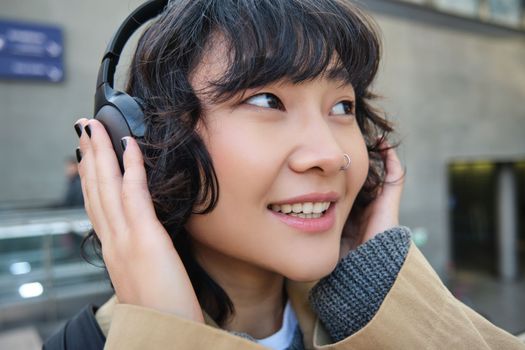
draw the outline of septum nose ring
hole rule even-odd
[[[351,160],[349,155],[345,153],[344,155],[343,153],[344,161],[345,159],[345,164],[339,169],[342,171],[344,171],[348,169],[351,163]]]

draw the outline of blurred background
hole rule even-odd
[[[414,240],[454,295],[497,325],[516,335],[525,333],[525,0],[360,0],[361,6],[372,14],[382,31],[384,47],[381,69],[374,88],[383,97],[377,102],[397,125],[397,136],[401,143],[399,153],[408,172],[402,206],[401,223],[412,228]],[[112,293],[103,269],[86,263],[80,256],[79,244],[90,226],[82,206],[74,156],[78,141],[72,125],[78,118],[92,116],[94,87],[101,54],[115,29],[142,0],[23,0],[1,0],[0,12],[0,349],[39,349],[42,341],[87,303],[102,304]],[[116,80],[121,84],[125,77],[123,68]],[[123,56],[123,62],[129,61],[130,47]]]

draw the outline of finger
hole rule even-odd
[[[91,216],[91,203],[92,199],[88,189],[87,183],[88,165],[85,165],[88,152],[89,144],[89,139],[84,136],[84,127],[89,120],[85,118],[81,118],[75,122],[74,126],[77,133],[79,137],[79,142],[78,153],[80,153],[81,159],[78,165],[78,170],[81,181],[83,197],[84,199],[84,206],[88,216]]]
[[[86,211],[95,230],[100,240],[103,240],[105,232],[108,232],[109,228],[107,221],[103,212],[98,194],[98,187],[96,170],[94,156],[91,144],[91,141],[85,128],[89,123],[88,119],[83,118],[78,121],[78,124],[82,131],[80,139],[80,151],[82,155],[82,159],[79,165],[79,174],[81,179],[81,183],[83,191],[85,207]]]
[[[381,156],[385,165],[385,170],[386,174],[385,178],[385,182],[389,183],[404,182],[404,172],[403,168],[396,151],[386,140],[383,140],[380,145],[381,152]]]
[[[82,183],[83,180],[79,170],[79,175],[81,183],[81,188],[83,199],[84,206],[88,216],[90,215],[89,200],[88,195],[87,195],[85,186]],[[78,164],[77,165],[77,169],[79,169],[82,158],[80,147],[76,147],[76,156]]]
[[[82,185],[83,179],[83,170],[81,169],[82,165],[82,160],[83,156],[82,151],[79,144],[76,150],[76,157],[78,162],[77,167],[78,171],[81,181],[81,186],[83,197],[84,207],[89,217],[90,213],[90,210],[88,194],[87,195],[86,189],[84,185]],[[83,124],[87,123],[87,118],[80,118],[74,123],[74,127],[80,141],[83,131]]]
[[[103,125],[98,120],[91,120],[89,124],[91,132],[91,144],[94,156],[97,179],[97,189],[101,207],[106,218],[106,222],[111,228],[113,234],[124,233],[127,227],[123,210],[121,197],[122,183],[122,177],[115,152],[110,139]]]
[[[381,190],[381,195],[391,199],[391,203],[399,204],[402,193],[404,182],[404,173],[403,168],[400,161],[394,148],[388,147],[383,152],[386,173],[384,186]]]
[[[157,222],[155,212],[148,187],[147,182],[147,178],[141,151],[136,141],[130,137],[126,137],[122,139],[124,151],[123,157],[124,167],[124,172],[122,186],[122,201],[126,217],[132,225],[144,227],[153,222]]]

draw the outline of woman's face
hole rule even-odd
[[[234,99],[218,104],[207,103],[204,92],[210,81],[219,77],[226,67],[220,47],[210,51],[194,74],[192,83],[203,103],[205,118],[198,130],[208,149],[218,178],[220,193],[217,205],[211,213],[204,215],[192,215],[186,226],[194,241],[198,260],[206,260],[205,265],[222,264],[226,261],[274,272],[296,281],[309,281],[318,279],[330,273],[338,262],[341,231],[354,201],[367,176],[369,163],[366,146],[354,113],[355,96],[352,86],[322,76],[297,85],[284,81],[246,92],[240,100]],[[347,163],[344,154],[350,155],[351,163],[347,170],[340,170]],[[297,216],[291,215],[295,211],[301,212]]]

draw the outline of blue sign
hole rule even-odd
[[[64,77],[63,60],[63,45],[62,32],[60,28],[53,26],[10,21],[0,21],[0,78],[15,79],[35,79],[56,82],[62,81]]]

